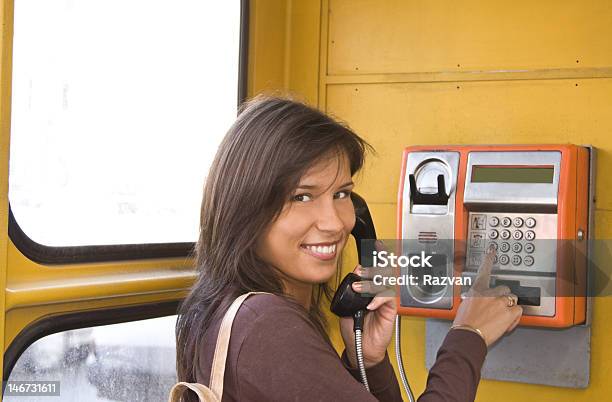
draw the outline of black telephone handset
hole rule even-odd
[[[353,317],[353,325],[355,336],[356,361],[361,375],[363,385],[369,391],[362,347],[362,335],[364,319],[367,306],[373,298],[362,295],[356,292],[352,288],[352,283],[363,279],[358,275],[351,272],[343,279],[336,292],[332,300],[330,308],[332,312],[341,317]],[[351,193],[351,197],[355,208],[356,221],[352,234],[356,241],[359,263],[363,266],[368,267],[372,266],[374,243],[376,235],[373,222],[366,203],[364,199],[355,193]],[[361,240],[371,240],[363,242]]]
[[[357,247],[358,257],[360,265],[367,267],[372,266],[374,243],[376,236],[375,228],[367,205],[364,199],[355,193],[351,193],[351,197],[355,208],[356,222],[354,227],[351,233],[355,239]],[[361,277],[351,272],[343,279],[336,292],[332,300],[330,308],[332,312],[341,317],[350,317],[356,314],[364,315],[367,306],[373,298],[361,295],[353,290],[351,286],[354,282],[361,280]],[[362,243],[361,239],[370,240]]]
[[[330,308],[332,312],[341,317],[353,317],[355,338],[355,348],[357,364],[360,372],[362,382],[365,388],[370,391],[367,378],[362,347],[362,338],[363,324],[367,305],[372,301],[373,297],[367,297],[352,290],[352,283],[362,280],[360,276],[351,272],[341,282],[332,300]],[[356,222],[351,233],[356,241],[359,262],[362,267],[373,267],[373,254],[375,250],[376,232],[367,204],[364,199],[355,193],[351,193],[351,197],[355,208]],[[395,323],[396,355],[402,383],[410,402],[414,402],[415,398],[409,385],[403,366],[400,343],[401,335],[401,321],[396,315]]]

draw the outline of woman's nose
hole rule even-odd
[[[334,202],[326,203],[317,212],[317,228],[322,231],[333,232],[341,232],[344,228],[344,223],[340,216],[340,212]]]

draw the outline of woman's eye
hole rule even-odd
[[[310,201],[312,200],[312,196],[309,194],[298,194],[293,197],[293,201],[304,202]]]
[[[334,198],[339,199],[341,199],[346,198],[350,196],[351,192],[350,190],[343,190],[336,193]]]

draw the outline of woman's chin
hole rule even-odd
[[[310,275],[309,282],[315,284],[320,284],[325,283],[332,279],[336,273],[337,269],[336,264],[331,267],[314,267],[308,272],[313,273],[317,273],[314,275]]]

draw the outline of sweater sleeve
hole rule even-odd
[[[487,351],[486,345],[479,335],[469,331],[461,330],[450,330],[437,353],[436,361],[429,373],[425,392],[418,398],[418,402],[463,402],[474,401],[480,377],[480,373]]]
[[[384,359],[376,365],[366,369],[366,374],[371,393],[380,401],[402,401],[401,392],[399,388],[398,382],[386,352]],[[361,382],[361,375],[358,368],[352,368],[345,350],[342,354],[341,359],[345,368],[357,381]]]
[[[376,401],[377,399],[387,401],[401,401],[398,383],[388,359],[369,369],[375,388],[375,394],[370,394],[360,382],[356,381],[349,368],[345,366],[335,351],[325,341],[309,321],[288,307],[278,307],[266,311],[254,318],[253,326],[241,344],[237,364],[237,377],[239,382],[238,399],[248,401],[316,401],[320,400],[347,401]]]

